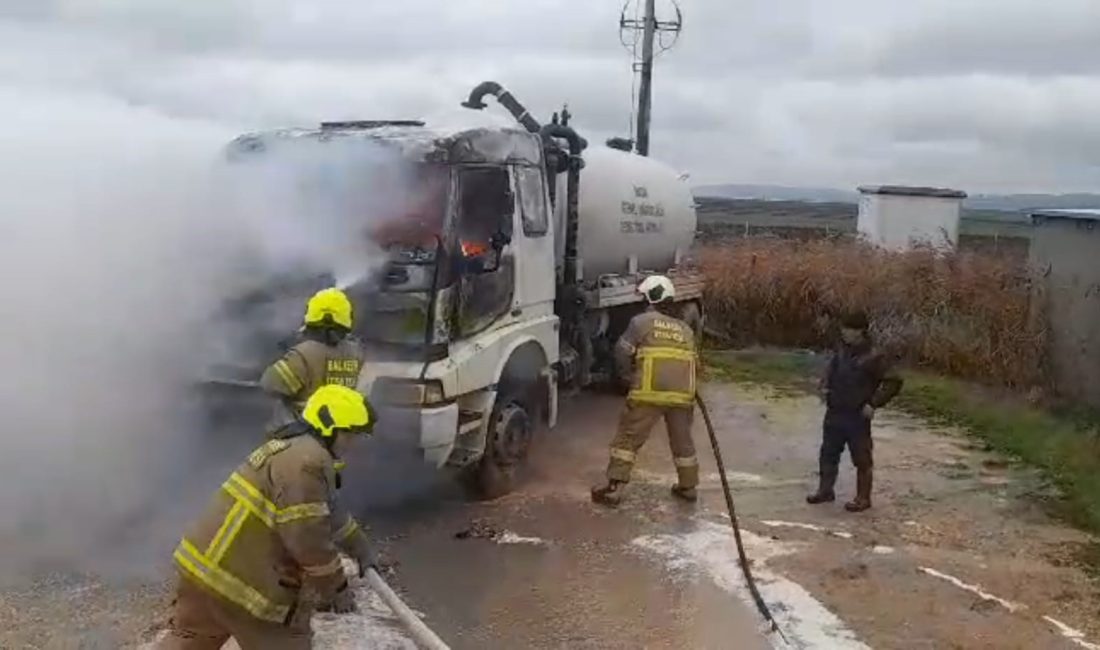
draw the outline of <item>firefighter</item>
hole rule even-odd
[[[359,524],[341,509],[334,487],[334,460],[344,454],[360,434],[370,434],[376,421],[364,396],[349,388],[333,385],[320,388],[308,399],[294,435],[264,442],[232,473],[214,496],[205,514],[189,528],[173,554],[179,578],[169,634],[160,647],[171,650],[217,650],[232,636],[243,650],[311,648],[310,617],[319,608],[347,614],[357,609],[340,561],[339,549],[356,560],[362,575],[368,567],[377,568],[377,561]]]
[[[673,496],[689,502],[696,502],[699,468],[691,432],[696,384],[696,351],[693,331],[687,323],[669,315],[674,295],[674,285],[667,277],[656,275],[647,277],[637,288],[649,303],[648,309],[633,319],[616,345],[615,354],[620,373],[630,374],[630,389],[616,435],[611,444],[606,486],[592,488],[592,501],[603,505],[614,506],[619,504],[623,486],[628,483],[638,450],[643,446],[652,428],[659,419],[664,419],[678,479],[672,490]]]
[[[890,402],[900,391],[902,382],[886,355],[875,347],[869,333],[869,320],[865,313],[855,312],[844,317],[841,324],[841,342],[828,364],[819,386],[826,406],[819,460],[820,482],[817,492],[806,497],[809,504],[818,504],[835,501],[834,487],[837,478],[840,458],[846,445],[857,472],[857,493],[855,499],[844,506],[849,512],[860,512],[871,508],[873,469],[871,424],[876,411]]]
[[[267,432],[269,437],[279,437],[281,429],[294,423],[306,399],[321,386],[332,384],[353,388],[357,386],[364,353],[358,344],[348,338],[352,327],[352,305],[344,292],[334,287],[320,291],[310,298],[307,304],[302,332],[302,340],[265,370],[260,380],[262,389],[279,400]]]

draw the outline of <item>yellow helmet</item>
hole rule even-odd
[[[350,330],[352,326],[352,305],[346,294],[338,288],[328,288],[318,292],[308,300],[304,321],[306,326],[323,324],[326,320]]]
[[[330,384],[317,389],[308,399],[302,411],[302,418],[324,438],[331,438],[338,432],[359,433],[372,433],[376,420],[372,409],[364,396],[356,390],[340,385]]]

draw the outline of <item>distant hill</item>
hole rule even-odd
[[[858,192],[824,188],[792,187],[785,186],[727,184],[699,186],[692,190],[697,197],[706,197],[751,200],[765,200],[837,203],[858,203]]]
[[[702,185],[693,189],[696,197],[770,201],[797,201],[811,203],[858,203],[859,194],[855,191],[821,188],[741,184]],[[1058,209],[1100,208],[1100,194],[1079,193],[1065,194],[1035,194],[1003,195],[985,194],[972,195],[964,203],[964,207],[972,211],[1015,212],[1025,213],[1032,210],[1045,208]]]

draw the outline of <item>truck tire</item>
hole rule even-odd
[[[534,422],[528,408],[518,399],[510,395],[499,401],[499,406],[494,408],[488,431],[485,453],[476,468],[475,485],[478,496],[485,499],[494,499],[506,495],[516,487],[518,471],[527,454],[534,431]]]

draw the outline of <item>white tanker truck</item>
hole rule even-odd
[[[399,153],[412,179],[416,208],[372,231],[377,244],[386,250],[387,262],[372,278],[346,288],[356,308],[356,334],[369,350],[359,387],[380,408],[383,427],[417,444],[429,465],[466,469],[488,497],[507,493],[536,429],[555,426],[560,395],[616,378],[612,348],[631,317],[644,308],[635,286],[646,273],[659,272],[672,278],[683,318],[701,329],[703,278],[684,263],[697,229],[694,198],[677,172],[656,161],[613,148],[591,147],[568,126],[568,113],[543,126],[500,85],[489,81],[475,88],[464,107],[482,110],[484,97],[492,95],[515,116],[522,128],[482,128],[445,133],[418,122],[327,122],[319,128],[242,135],[230,147],[231,158],[248,159],[292,142],[368,142]]]

